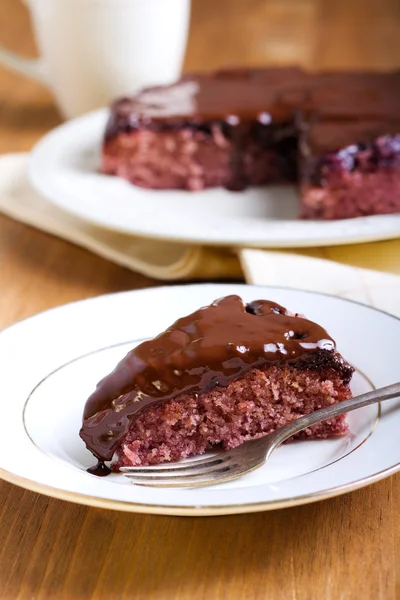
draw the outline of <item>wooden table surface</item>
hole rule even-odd
[[[354,493],[312,505],[272,512],[238,516],[206,518],[177,518],[120,513],[71,504],[29,492],[0,481],[0,599],[78,599],[245,600],[344,600],[351,599],[392,600],[400,597],[400,475]],[[309,67],[367,67],[384,68],[400,66],[400,2],[393,0],[193,0],[191,35],[185,68],[200,69],[227,65],[300,63]],[[111,264],[69,244],[0,216],[0,328],[42,310],[71,301],[114,291],[157,285],[154,281]],[[49,94],[38,85],[0,69],[0,152],[28,150],[42,134],[60,122]],[[0,0],[0,40],[11,48],[30,55],[35,52],[26,11],[17,0]],[[7,417],[3,414],[3,426],[7,426]]]

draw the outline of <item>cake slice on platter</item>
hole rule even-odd
[[[312,123],[305,129],[301,145],[302,158],[300,163],[301,217],[309,219],[342,219],[381,214],[400,213],[400,121],[391,123],[384,121],[356,121],[350,123],[332,119]],[[353,140],[362,140],[355,144]]]
[[[312,219],[339,219],[400,212],[400,119],[399,115],[400,95],[400,71],[383,73],[366,72],[352,73],[336,73],[315,75],[313,87],[300,108],[299,129],[300,134],[299,153],[299,175],[301,195],[301,217]]]
[[[262,436],[301,416],[351,397],[350,383],[353,369],[336,350],[335,342],[321,326],[287,310],[274,302],[259,300],[246,304],[237,296],[227,296],[180,319],[158,336],[135,347],[98,386],[86,402],[80,434],[87,447],[99,461],[100,467],[97,471],[104,474],[103,461],[112,461],[114,471],[123,466],[147,465],[179,460],[220,447],[232,448],[248,440]],[[323,438],[347,433],[346,417],[342,415],[301,432],[299,438]]]

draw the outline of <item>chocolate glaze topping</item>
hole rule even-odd
[[[384,136],[390,136],[395,138],[400,132],[400,118],[396,121],[381,120],[369,121],[357,121],[346,123],[345,126],[341,120],[333,119],[314,120],[303,126],[303,136],[302,145],[303,155],[321,155],[328,152],[336,152],[348,148],[350,152],[354,152],[357,145],[367,144],[372,142],[378,138]]]
[[[161,86],[145,89],[136,96],[129,98],[120,98],[113,104],[111,117],[107,129],[106,137],[110,137],[122,130],[137,129],[142,124],[148,128],[153,123],[156,129],[165,126],[182,125],[189,117],[191,123],[205,121],[223,121],[234,126],[240,122],[273,120],[284,121],[292,118],[276,100],[278,95],[307,78],[306,74],[296,68],[228,70],[185,77],[176,83],[168,86]]]
[[[327,179],[327,168],[329,173],[340,172],[350,172],[371,173],[383,169],[388,174],[399,169],[400,165],[400,121],[396,124],[385,122],[358,122],[345,128],[341,127],[334,121],[325,121],[316,124],[303,134],[300,146],[302,154],[301,171],[302,181],[315,186],[325,186]],[[359,137],[350,137],[352,132],[360,132]],[[364,140],[354,144],[355,139]]]
[[[197,394],[208,391],[215,386],[225,386],[252,368],[270,364],[281,364],[289,362],[301,368],[310,369],[327,366],[340,370],[346,380],[350,380],[352,369],[335,351],[335,343],[322,327],[304,318],[290,314],[286,309],[273,302],[259,300],[245,305],[239,296],[227,296],[177,321],[159,336],[136,347],[119,363],[113,372],[99,382],[95,391],[89,398],[85,406],[80,434],[90,451],[101,461],[110,460],[119,444],[127,432],[132,417],[151,403],[170,400],[184,393]]]
[[[118,99],[113,105],[105,136],[107,140],[120,133],[142,128],[160,130],[183,126],[202,127],[213,122],[225,123],[227,127],[234,128],[245,123],[259,123],[265,126],[273,124],[293,124],[294,115],[300,108],[308,114],[355,120],[398,119],[398,108],[400,100],[400,70],[389,72],[332,72],[311,74],[294,67],[284,68],[232,69],[186,76],[175,84],[145,89],[134,97]]]

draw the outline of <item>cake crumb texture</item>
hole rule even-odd
[[[252,369],[238,379],[234,380],[226,387],[217,387],[198,396],[183,394],[171,401],[150,406],[133,419],[128,432],[118,449],[113,466],[115,470],[123,466],[148,465],[171,461],[178,461],[194,455],[199,455],[215,447],[229,449],[249,440],[258,438],[304,415],[350,398],[351,392],[348,384],[344,383],[338,371],[329,368],[304,370],[288,364],[282,367],[268,365],[260,369]],[[349,430],[344,415],[335,418],[307,429],[295,437],[299,438],[324,438],[343,435]]]

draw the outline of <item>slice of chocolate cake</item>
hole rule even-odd
[[[237,190],[248,186],[292,181],[296,180],[296,158],[297,140],[294,128],[293,111],[277,104],[276,98],[291,86],[300,84],[307,76],[297,68],[229,70],[188,77],[170,86],[147,89],[137,96],[116,101],[112,107],[103,145],[102,168],[104,173],[118,175],[139,186],[156,189],[179,189],[196,190],[220,186]]]
[[[369,215],[400,212],[400,117],[398,112],[400,103],[400,71],[389,73],[366,73],[328,74],[315,76],[313,86],[303,104],[299,130],[302,132],[299,146],[300,154],[301,214],[304,218],[323,219],[339,219]]]
[[[239,296],[228,296],[177,321],[162,334],[137,346],[119,363],[113,372],[102,380],[86,403],[80,435],[87,447],[101,463],[112,460],[115,471],[122,466],[155,464],[166,461],[178,461],[216,447],[230,448],[270,432],[303,415],[352,397],[349,385],[353,369],[336,350],[334,341],[322,327],[269,301],[259,300],[245,305]],[[301,432],[300,438],[321,438],[344,434],[348,429],[343,415]]]
[[[311,219],[343,219],[368,215],[384,214],[400,212],[400,121],[390,123],[386,121],[342,121],[333,119],[320,121],[310,124],[304,132],[301,144],[302,159],[300,165],[301,217]]]

